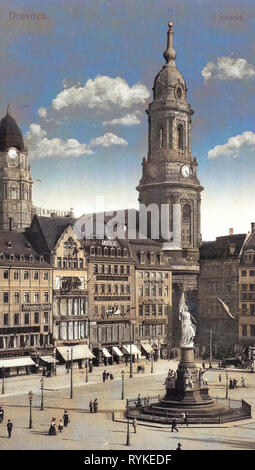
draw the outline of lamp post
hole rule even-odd
[[[210,349],[210,353],[209,364],[209,368],[212,369],[212,331],[210,328],[210,344],[209,342]]]
[[[130,436],[129,421],[129,417],[127,416],[127,433],[126,446],[130,446]],[[127,415],[128,408],[128,401],[127,399],[126,406],[126,413]]]
[[[71,348],[71,369],[70,384],[70,399],[74,398],[73,397],[73,348]]]
[[[69,365],[70,367],[69,360],[69,350],[67,350],[67,374],[69,374]]]
[[[6,393],[5,392],[5,371],[3,367],[2,372],[2,394]]]
[[[44,410],[44,405],[43,400],[44,396],[43,398],[44,384],[44,380],[42,376],[40,380],[41,386],[41,410]]]
[[[124,370],[121,371],[122,379],[122,387],[121,398],[123,401],[124,397],[124,374],[125,374]]]
[[[153,373],[153,353],[151,353],[151,373]]]
[[[227,370],[225,371],[226,377],[226,400],[228,397],[228,371]]]
[[[132,359],[132,324],[130,319],[129,323],[130,327],[130,370],[129,377],[132,378],[133,378],[133,374]]]
[[[32,429],[32,402],[33,394],[31,390],[30,391],[28,394],[29,400],[30,409],[29,424],[29,429]]]
[[[88,358],[86,358],[85,369],[86,367],[85,381],[88,382]]]

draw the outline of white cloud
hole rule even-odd
[[[234,80],[251,79],[255,77],[255,69],[253,65],[249,64],[246,60],[242,58],[225,57],[221,57],[217,59],[217,63],[209,62],[206,65],[202,70],[201,73],[204,78],[206,82],[211,79],[215,78],[223,80]]]
[[[91,154],[94,152],[85,144],[81,144],[78,140],[74,139],[69,139],[65,141],[61,139],[57,138],[49,139],[46,137],[47,133],[46,131],[42,129],[40,125],[36,124],[31,124],[29,130],[25,136],[25,141],[30,153],[30,158],[36,159],[45,158],[52,158],[61,159],[71,157],[78,157],[87,154]]]
[[[108,121],[103,121],[103,125],[119,125],[130,126],[137,125],[141,123],[141,121],[138,116],[142,115],[141,114],[140,112],[134,112],[136,113],[128,114],[120,118],[116,118]]]
[[[39,117],[44,118],[47,116],[47,112],[46,108],[42,107],[40,107],[37,112],[39,116]]]
[[[56,98],[52,100],[52,106],[55,111],[59,111],[63,109],[72,108],[96,109],[106,111],[111,111],[113,107],[120,109],[127,109],[139,104],[144,104],[149,97],[150,94],[146,86],[140,83],[134,85],[130,87],[126,81],[120,77],[113,78],[106,76],[99,76],[88,80],[83,87],[78,85],[69,87],[66,86],[68,82],[64,81],[64,85],[65,89],[58,94]]]
[[[221,157],[228,156],[235,158],[239,157],[245,151],[250,150],[255,151],[255,132],[247,131],[240,135],[229,138],[227,142],[223,145],[218,145],[216,146],[208,152],[208,159],[212,159]]]
[[[92,147],[94,146],[98,146],[109,147],[113,145],[120,145],[124,146],[128,145],[128,142],[124,139],[112,133],[105,133],[104,135],[93,139],[92,138],[89,145]]]

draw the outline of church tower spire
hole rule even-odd
[[[174,34],[173,29],[173,25],[170,21],[168,24],[168,28],[169,27],[167,34],[167,49],[164,51],[163,56],[165,59],[167,64],[172,60],[173,62],[176,58],[176,52],[173,46],[173,40]]]
[[[148,141],[148,155],[143,161],[143,173],[137,189],[139,193],[139,201],[147,206],[153,203],[158,205],[160,214],[162,205],[169,205],[169,239],[161,238],[163,242],[163,249],[173,251],[173,256],[179,264],[196,263],[199,256],[199,248],[201,239],[200,232],[200,193],[203,189],[197,177],[197,159],[192,155],[191,142],[191,128],[193,111],[187,100],[187,89],[185,81],[175,62],[176,54],[173,43],[173,24],[168,22],[167,41],[167,47],[163,54],[166,62],[155,78],[153,89],[153,99],[147,111],[149,128]]]

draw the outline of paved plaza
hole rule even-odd
[[[123,417],[123,411],[125,407],[125,400],[121,400],[121,370],[125,369],[125,398],[135,398],[140,392],[142,396],[150,396],[164,393],[163,385],[168,368],[177,368],[177,361],[160,361],[154,364],[154,370],[152,375],[150,363],[146,365],[145,374],[135,374],[133,379],[128,378],[129,368],[124,365],[110,367],[115,377],[113,382],[102,383],[102,372],[104,368],[94,368],[93,373],[89,375],[89,382],[85,383],[85,371],[74,370],[74,380],[73,399],[70,399],[70,374],[60,374],[56,377],[45,378],[44,405],[45,410],[41,411],[40,376],[18,377],[6,379],[5,388],[5,394],[1,396],[0,403],[5,412],[4,422],[0,426],[0,448],[8,450],[48,449],[85,450],[101,449],[108,450],[127,450],[126,439],[127,425]],[[130,445],[127,449],[168,450],[176,450],[177,443],[181,441],[183,450],[255,450],[255,419],[250,419],[219,425],[202,425],[178,426],[179,432],[171,432],[170,426],[153,423],[138,422],[137,432],[135,435],[131,426]],[[229,390],[229,397],[236,399],[245,398],[251,405],[255,417],[255,374],[245,371],[230,370],[228,378],[237,378],[239,386],[237,390]],[[222,380],[220,384],[219,379],[219,370],[213,369],[206,373],[211,396],[225,397],[225,374],[221,370]],[[48,431],[52,416],[58,420],[62,418],[65,407],[69,411],[70,421],[69,426],[55,436],[49,436]],[[89,400],[97,397],[99,402],[99,413],[91,414],[88,408]],[[32,429],[28,429],[29,421],[29,406],[28,393],[31,388],[33,395],[32,418]],[[11,440],[7,436],[6,424],[8,418],[12,420],[14,426]],[[245,377],[246,387],[241,389],[240,382],[241,376]],[[115,420],[112,422],[112,413],[115,409]]]

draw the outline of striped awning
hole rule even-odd
[[[142,348],[149,354],[153,353],[153,350],[150,344],[148,343],[145,343],[141,344]]]
[[[40,359],[45,362],[51,364],[59,362],[54,358],[51,356],[40,356]]]
[[[78,345],[74,346],[62,346],[57,348],[58,351],[62,357],[65,361],[70,361],[71,359],[71,348],[73,351],[73,360],[76,360],[88,358],[90,359],[95,358],[94,354],[89,350],[88,345]]]
[[[23,367],[28,366],[36,365],[34,361],[29,357],[16,357],[18,358],[6,359],[1,359],[0,362],[0,369],[3,368],[4,368]]]
[[[103,355],[107,358],[111,357],[111,355],[107,349],[106,348],[102,348]]]
[[[138,349],[136,345],[132,344],[131,347],[131,354],[141,355],[141,351]],[[126,344],[128,345],[123,345],[124,351],[125,349],[124,354],[130,354],[130,344]]]
[[[123,354],[117,346],[115,346],[111,349],[113,349],[113,354],[114,352],[117,356],[122,357],[123,355]]]

